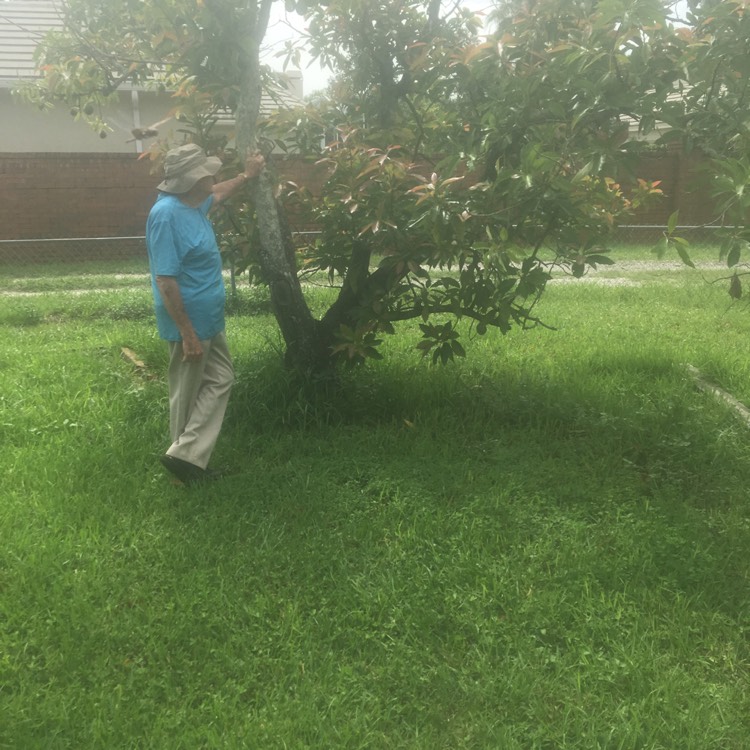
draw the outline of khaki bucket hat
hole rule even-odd
[[[164,171],[165,179],[156,187],[160,191],[173,194],[187,193],[200,179],[209,176],[214,176],[222,166],[221,160],[217,157],[208,157],[200,146],[196,144],[188,144],[172,149],[167,153],[164,164]]]

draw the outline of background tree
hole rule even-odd
[[[737,267],[750,248],[750,230],[747,225],[750,217],[750,109],[750,13],[745,2],[709,0],[692,0],[687,5],[686,22],[688,26],[679,30],[678,39],[681,49],[681,73],[677,83],[679,94],[663,108],[662,119],[672,127],[666,138],[678,141],[687,153],[696,152],[707,158],[702,177],[710,186],[716,200],[716,214],[713,221],[720,241],[720,254],[730,268]],[[741,277],[748,273],[735,271],[729,282],[729,293],[736,298],[742,297]],[[690,262],[683,251],[683,259]]]
[[[440,0],[395,0],[387,4],[377,4],[362,0],[334,0],[323,5],[300,0],[294,4],[297,11],[307,16],[309,27],[307,42],[309,52],[323,64],[337,72],[334,94],[342,105],[348,108],[352,122],[359,116],[367,116],[367,126],[371,133],[382,131],[383,137],[392,139],[399,125],[407,124],[414,125],[419,116],[415,101],[421,99],[445,73],[444,51],[467,47],[476,42],[481,19],[458,3],[444,4],[450,9],[444,13]]]
[[[457,323],[466,318],[474,332],[540,324],[533,309],[554,269],[580,276],[591,266],[610,262],[603,252],[609,234],[624,215],[658,189],[633,175],[626,187],[620,179],[637,152],[637,143],[628,137],[632,124],[647,133],[675,84],[682,48],[667,18],[668,4],[652,0],[623,1],[549,0],[501,6],[495,16],[497,31],[489,40],[477,40],[477,19],[453,5],[447,13],[439,2],[401,1],[376,8],[363,0],[339,0],[314,6],[302,1],[288,3],[307,15],[312,47],[321,60],[342,70],[336,85],[337,102],[314,112],[294,113],[294,128],[282,114],[262,133],[310,149],[312,128],[336,124],[339,137],[319,155],[330,168],[330,177],[320,197],[296,187],[285,194],[320,224],[321,236],[303,252],[303,271],[324,271],[338,287],[337,299],[319,319],[314,319],[306,303],[270,175],[260,183],[236,228],[254,228],[259,241],[247,248],[268,283],[290,363],[302,369],[322,369],[339,357],[353,363],[377,356],[381,335],[412,319],[421,329],[420,351],[440,362],[464,353]],[[238,151],[254,148],[262,71],[257,60],[271,1],[167,0],[153,5],[130,0],[118,5],[99,0],[68,0],[68,32],[51,36],[39,52],[45,78],[34,94],[84,103],[83,116],[102,126],[86,104],[103,100],[125,80],[177,90],[200,138],[211,137],[211,115],[220,105],[236,112]]]

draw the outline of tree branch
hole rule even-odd
[[[489,317],[469,308],[459,308],[458,315],[455,307],[448,305],[440,305],[438,306],[430,306],[428,310],[430,315],[437,314],[446,314],[459,317],[464,317],[472,319],[479,322],[498,327]],[[424,313],[424,309],[409,308],[409,309],[393,312],[383,316],[383,320],[390,323],[405,321],[421,317]],[[540,319],[525,313],[525,311],[517,311],[513,318],[519,318],[550,330],[556,331],[558,329],[545,323]]]

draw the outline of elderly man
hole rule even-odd
[[[158,330],[161,337],[168,342],[170,358],[168,371],[171,445],[161,460],[166,469],[184,484],[193,484],[215,476],[207,467],[221,428],[234,374],[225,336],[224,311],[225,293],[222,275],[222,263],[214,232],[207,215],[211,208],[231,196],[264,169],[264,158],[256,154],[247,157],[244,172],[232,179],[216,183],[215,176],[223,164],[217,157],[208,157],[197,144],[188,144],[168,151],[164,166],[165,179],[158,187],[160,193],[148,217],[146,235]]]

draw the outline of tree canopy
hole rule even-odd
[[[497,4],[492,35],[480,38],[480,23],[471,12],[433,0],[401,0],[377,7],[365,0],[332,0],[324,4],[288,0],[286,4],[307,17],[310,50],[338,73],[329,96],[300,112],[282,112],[258,128],[259,89],[268,76],[258,61],[272,0],[165,0],[159,3],[66,0],[67,31],[51,34],[40,48],[39,61],[44,77],[28,96],[39,101],[62,99],[96,127],[103,127],[96,108],[125,81],[177,91],[182,115],[209,151],[225,146],[211,141],[211,125],[219,108],[232,110],[237,120],[236,149],[241,153],[257,146],[259,135],[328,165],[329,177],[321,196],[295,185],[280,192],[269,174],[235,211],[225,239],[271,288],[272,302],[293,366],[323,370],[339,358],[353,364],[379,355],[378,343],[408,320],[420,327],[422,354],[440,363],[465,354],[457,321],[466,320],[474,333],[540,325],[534,308],[553,272],[582,276],[590,267],[610,263],[605,250],[612,231],[632,210],[661,191],[633,171],[645,138],[654,138],[657,123],[667,124],[667,137],[713,156],[722,213],[732,226],[724,241],[729,262],[736,265],[750,238],[744,228],[749,200],[743,189],[749,180],[747,94],[750,66],[750,20],[741,1],[690,2],[683,20],[675,18],[673,4],[656,0],[523,0]],[[299,280],[299,270],[324,272],[338,289],[335,301],[318,319],[311,314]],[[300,253],[292,246],[283,212],[290,201],[320,227],[320,236]],[[665,235],[688,262],[686,243],[675,234],[676,216]],[[336,135],[324,148],[319,147],[322,132]]]

